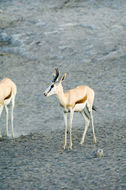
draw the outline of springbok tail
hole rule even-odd
[[[95,107],[93,104],[92,109],[92,110],[97,111],[96,105]]]

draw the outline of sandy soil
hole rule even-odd
[[[83,190],[92,189],[119,190],[126,189],[126,119],[126,55],[126,4],[125,0],[106,1],[92,0],[81,1],[69,0],[63,1],[57,0],[51,1],[36,1],[4,0],[0,2],[0,69],[1,73],[0,78],[9,77],[17,84],[18,91],[16,100],[14,124],[15,132],[15,139],[4,137],[0,142],[0,190],[12,190],[17,189],[26,190],[36,189],[51,190],[68,189]],[[64,133],[63,112],[56,97],[51,97],[47,98],[43,96],[43,92],[50,83],[52,79],[52,75],[57,66],[62,74],[66,72],[67,76],[63,84],[65,90],[76,87],[77,85],[86,84],[95,89],[95,104],[98,109],[94,114],[94,119],[97,141],[96,147],[92,141],[92,132],[90,127],[83,146],[79,144],[84,128],[84,121],[80,114],[75,114],[73,122],[73,150],[71,151],[62,149]],[[100,158],[96,158],[92,152],[97,148],[102,148],[104,152],[104,157]],[[3,136],[5,133],[5,112],[3,112],[0,124]],[[10,128],[9,134],[12,133]]]

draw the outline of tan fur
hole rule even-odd
[[[79,86],[73,89],[69,90],[65,93],[63,91],[62,83],[60,83],[57,87],[57,94],[60,101],[60,103],[63,107],[68,108],[66,107],[70,107],[74,108],[75,105],[80,103],[84,103],[87,99],[88,101],[88,103],[90,107],[91,110],[92,108],[92,107],[94,99],[94,93],[93,89],[92,89],[87,86],[81,85],[83,86]]]
[[[10,97],[12,92],[13,92],[14,96],[16,96],[16,92],[17,92],[16,86],[12,80],[8,78],[3,79],[0,83],[0,103],[3,107],[4,105],[4,100],[9,98]]]
[[[11,103],[12,103],[11,116],[11,123],[12,133],[12,137],[14,137],[14,133],[13,120],[13,111],[15,103],[15,98],[17,90],[16,87],[15,83],[10,79],[8,78],[6,78],[1,81],[0,82],[0,118],[2,113],[4,107],[5,107],[6,113],[6,134],[8,137],[8,108],[7,106]],[[1,130],[0,132],[0,137],[2,137]]]

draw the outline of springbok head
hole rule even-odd
[[[54,70],[56,70],[56,73],[52,81],[50,86],[45,90],[44,95],[46,96],[50,96],[54,94],[57,94],[57,88],[65,78],[66,74],[64,74],[60,81],[59,80],[59,76],[60,72],[59,72],[58,68]],[[57,82],[59,81],[59,83]]]

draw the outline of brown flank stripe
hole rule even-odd
[[[4,100],[10,99],[9,98],[11,97],[12,91],[12,89],[10,93]]]
[[[82,99],[77,101],[76,103],[75,101],[75,105],[78,104],[84,103],[87,99],[87,94],[86,97],[85,95],[83,99],[82,97]]]
[[[87,99],[87,95],[85,96],[83,96],[85,97],[75,102],[75,104],[73,105],[68,105],[65,107],[71,107],[72,106],[72,108],[74,108],[76,104],[80,104],[84,103]]]

